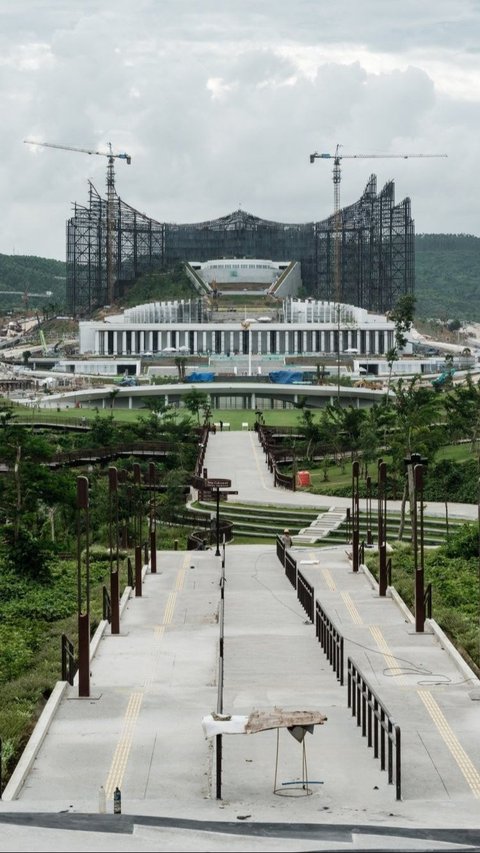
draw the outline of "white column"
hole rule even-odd
[[[379,350],[379,332],[377,329],[375,332],[375,354],[378,354]]]
[[[220,344],[221,354],[224,355],[226,354],[225,345],[225,332],[223,331],[221,331],[221,335]]]
[[[128,398],[128,408],[131,409],[133,408],[133,399],[130,395]]]

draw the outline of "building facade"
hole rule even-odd
[[[184,302],[152,303],[132,308],[120,315],[111,316],[102,321],[83,321],[79,323],[80,353],[101,356],[139,356],[147,354],[192,355],[328,355],[336,354],[385,355],[394,344],[394,324],[383,316],[370,313],[355,306],[323,301],[288,299],[283,302],[282,319],[265,322],[258,320],[239,320],[228,322],[207,321],[198,318],[196,309],[189,310]]]

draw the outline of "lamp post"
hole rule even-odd
[[[78,629],[78,679],[79,696],[84,697],[90,696],[90,579],[89,556],[89,496],[88,492],[89,482],[87,477],[79,476],[77,480],[77,595]],[[82,580],[82,531],[85,538],[85,572],[84,583]]]
[[[157,569],[156,554],[156,468],[155,463],[151,462],[149,464],[149,483],[151,491],[150,500],[150,528],[149,532],[150,536],[150,559],[151,573],[156,573]]]
[[[232,485],[232,481],[213,478],[209,480],[205,480],[205,488],[210,489],[216,493],[217,508],[215,525],[216,535],[216,543],[217,547],[215,553],[215,557],[220,557],[220,494],[223,498],[226,495],[238,495],[238,492],[227,487]]]
[[[413,453],[408,457],[404,461],[406,471],[413,488],[412,525],[412,539],[414,555],[415,601],[415,630],[420,633],[424,632],[425,614],[424,553],[424,513],[423,504],[424,470],[428,460],[422,458],[419,453]]]
[[[386,499],[386,473],[387,467],[385,462],[380,459],[378,463],[378,539],[379,561],[379,596],[385,596],[388,584],[386,554],[386,532],[387,522]]]
[[[141,509],[140,495],[141,479],[141,471],[139,463],[133,463],[133,472],[135,495],[135,506],[134,510],[135,514],[135,593],[136,597],[142,597],[142,553],[141,536],[142,532]]]
[[[119,546],[118,517],[118,470],[113,464],[108,470],[108,520],[110,552],[110,597],[111,619],[111,628],[112,634],[120,634],[119,573],[120,565]],[[113,566],[113,527],[115,524],[115,570]]]
[[[359,568],[359,464],[358,460],[355,460],[352,465],[352,566],[353,572],[358,572]]]
[[[109,484],[109,540],[110,574],[111,624],[111,634],[117,634],[120,632],[119,619],[119,530],[118,507],[118,472],[116,466],[112,466],[108,468]],[[115,527],[115,570],[113,567],[113,524]]]
[[[371,477],[367,475],[366,482],[366,505],[367,527],[367,545],[371,546],[373,543],[371,526],[372,518],[372,488]]]

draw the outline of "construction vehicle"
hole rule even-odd
[[[451,380],[456,371],[452,367],[435,378],[431,383],[435,388],[441,388]]]
[[[114,241],[113,237],[115,224],[114,219],[115,184],[114,171],[114,159],[123,159],[130,166],[132,157],[126,153],[113,153],[111,143],[108,143],[109,151],[105,152],[95,150],[45,142],[40,142],[33,140],[24,140],[25,144],[37,145],[57,149],[71,151],[93,155],[104,156],[108,158],[106,183],[107,187],[107,214],[106,243],[106,272],[107,284],[106,303],[111,305],[114,301],[114,264],[113,251]]]

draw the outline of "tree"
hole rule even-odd
[[[208,395],[206,392],[202,392],[195,388],[191,388],[193,389],[183,396],[185,406],[190,412],[193,415],[197,415],[198,424],[200,424],[200,410],[205,408],[208,404]]]
[[[395,417],[392,426],[390,451],[392,456],[394,474],[399,480],[404,478],[405,458],[410,456],[413,452],[432,460],[442,441],[445,427],[439,422],[440,399],[433,389],[418,385],[418,377],[414,376],[411,380],[398,382],[392,406]],[[402,499],[401,520],[398,539],[402,539],[407,495],[410,501],[410,511],[413,519],[414,499],[413,472],[410,464],[404,487]]]
[[[115,388],[108,393],[107,397],[109,401],[110,409],[112,412],[114,405],[114,403],[116,398],[119,394],[121,389]]]
[[[445,396],[444,404],[449,426],[450,436],[455,439],[467,438],[471,441],[472,452],[480,459],[479,447],[480,433],[480,381],[475,384],[471,376],[467,375],[464,384],[453,387],[449,394]]]
[[[389,364],[389,373],[387,387],[387,397],[389,395],[393,365],[399,358],[399,351],[405,348],[407,341],[406,333],[410,330],[413,323],[415,307],[415,297],[410,294],[405,294],[398,299],[395,306],[387,318],[394,322],[395,329],[394,334],[394,344],[392,348],[387,351],[386,356],[387,363]]]
[[[174,360],[175,366],[177,367],[179,380],[182,383],[185,379],[186,368],[187,360],[185,356],[177,356]]]

